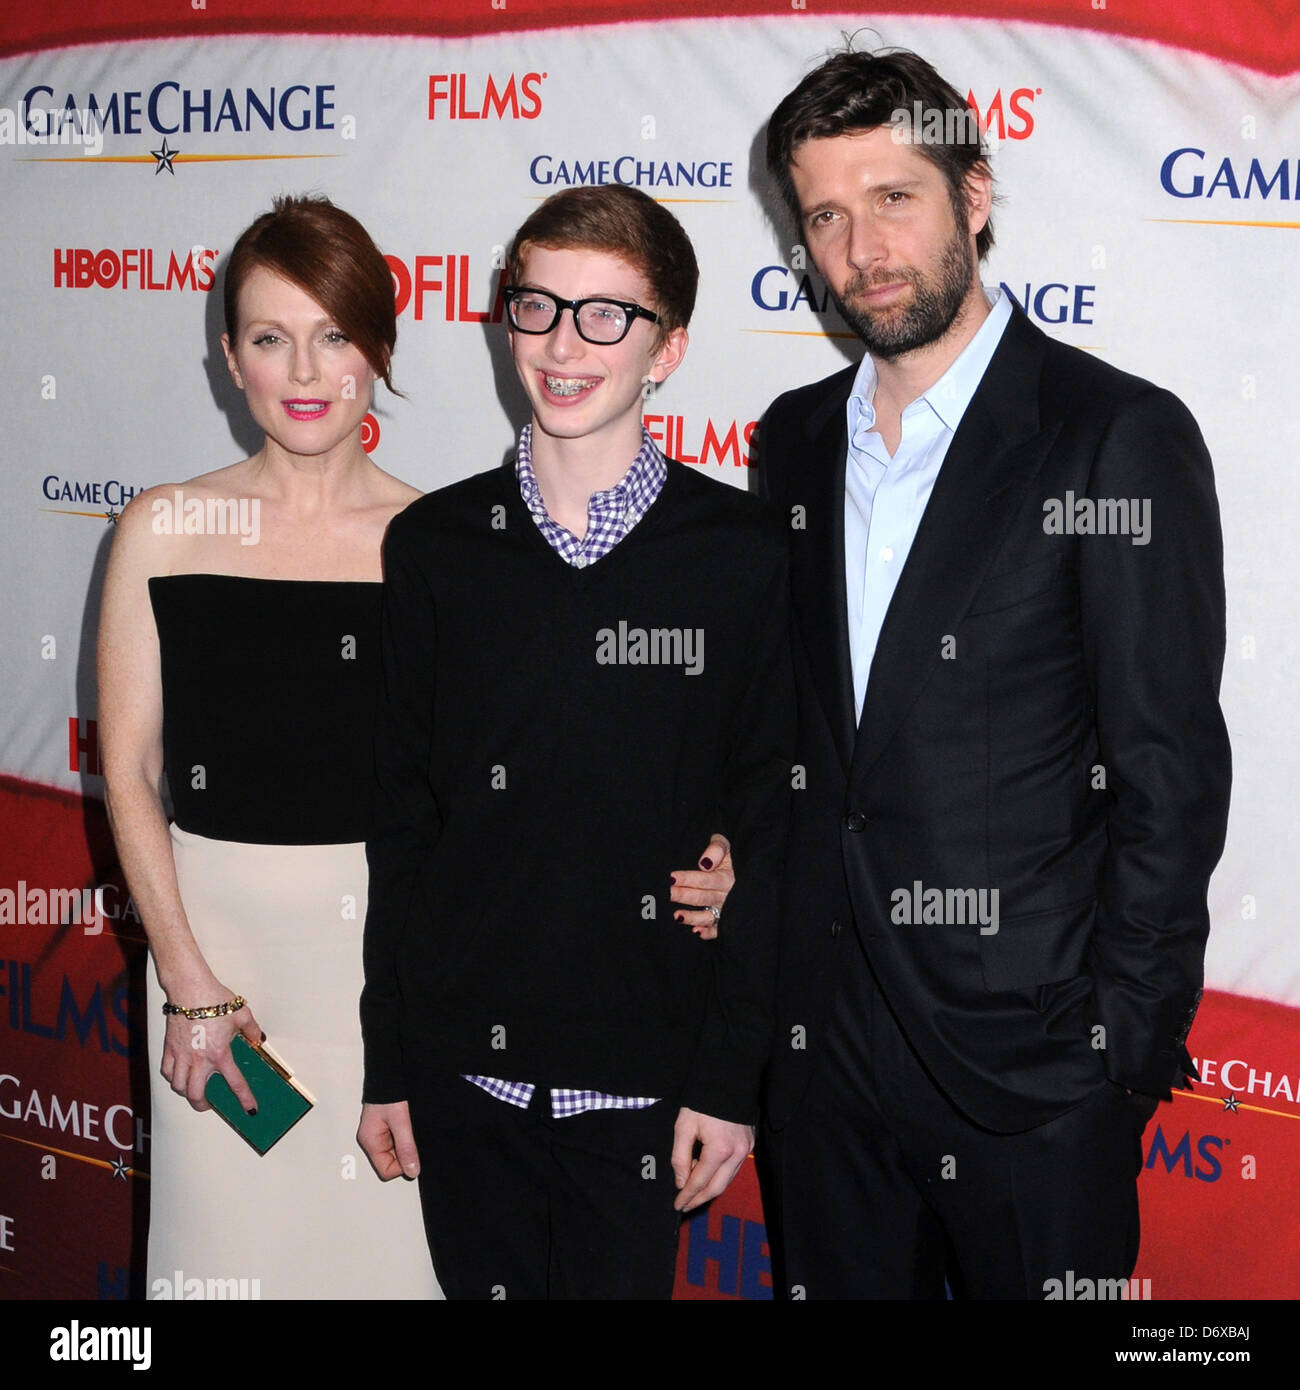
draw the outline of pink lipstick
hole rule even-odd
[[[329,408],[329,403],[322,400],[314,400],[295,399],[282,401],[282,406],[290,418],[299,421],[319,420],[325,416]]]

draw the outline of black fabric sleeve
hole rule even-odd
[[[732,727],[716,827],[731,841],[736,881],[724,907],[715,948],[715,961],[706,1016],[683,1093],[683,1104],[700,1113],[736,1123],[755,1123],[760,1077],[770,1048],[774,1006],[779,897],[790,806],[795,709],[789,630],[788,568],[784,533],[776,522],[778,552],[753,600],[757,618],[749,663]]]
[[[1230,749],[1218,698],[1225,643],[1222,543],[1211,464],[1199,431],[1183,405],[1169,393],[1151,389],[1116,411],[1095,461],[1089,492],[1099,498],[1141,498],[1149,505],[1148,533],[1140,545],[1126,535],[1091,536],[1082,548],[1081,610],[1102,757],[1112,798],[1090,966],[1105,1032],[1104,1057],[1112,1081],[1150,1096],[1166,1098],[1187,1068],[1184,1043],[1199,1001],[1208,926],[1207,885],[1225,841],[1231,767]]]
[[[427,543],[407,512],[392,520],[385,541],[382,627],[383,682],[375,731],[377,794],[374,830],[367,842],[369,893],[363,948],[365,979],[361,1008],[365,1063],[363,1099],[371,1103],[389,1103],[406,1099],[400,1040],[401,988],[396,959],[410,914],[416,909],[421,868],[436,841],[441,822],[429,777],[435,694],[436,615],[434,600],[418,551]]]

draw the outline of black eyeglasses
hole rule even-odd
[[[507,285],[502,291],[512,326],[524,334],[544,335],[555,329],[564,308],[572,312],[578,334],[584,341],[599,345],[611,345],[623,340],[637,318],[644,318],[653,323],[659,323],[659,315],[635,303],[596,298],[565,300],[544,291]]]

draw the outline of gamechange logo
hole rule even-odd
[[[162,78],[149,88],[70,91],[37,81],[27,88],[17,108],[0,107],[0,146],[15,147],[24,162],[135,165],[175,177],[178,165],[252,161],[342,158],[335,147],[328,152],[301,148],[312,136],[328,135],[333,141],[355,139],[355,116],[338,112],[335,85],[294,81],[258,87],[186,87],[173,78]],[[294,148],[280,152],[245,153],[237,148],[245,138],[269,135]]]
[[[1196,1101],[1213,1113],[1213,1118],[1181,1115],[1162,1106],[1145,1136],[1145,1169],[1212,1185],[1226,1175],[1255,1179],[1256,1151],[1262,1142],[1260,1129],[1243,1128],[1248,1117],[1260,1116],[1268,1123],[1300,1119],[1300,1069],[1247,1054],[1194,1057],[1193,1064],[1199,1079],[1189,1092],[1178,1091],[1175,1096]],[[1233,1134],[1239,1135],[1242,1152],[1232,1157]]]
[[[50,473],[41,480],[42,510],[61,515],[92,518],[114,524],[129,501],[144,489],[144,485],[113,478],[89,478]]]
[[[1300,229],[1294,206],[1300,199],[1300,158],[1269,156],[1245,158],[1192,146],[1178,146],[1163,156],[1157,172],[1161,193],[1178,201],[1191,216],[1147,218],[1153,222],[1198,225],[1281,228]],[[1254,117],[1246,116],[1242,123],[1243,140],[1254,138]]]
[[[622,184],[639,188],[662,201],[684,201],[687,193],[697,195],[702,192],[708,196],[690,196],[689,201],[727,201],[711,195],[733,192],[736,186],[734,161],[717,158],[687,161],[655,158],[627,153],[586,157],[571,153],[544,152],[534,155],[528,166],[528,178],[533,185],[551,191],[568,187]],[[654,133],[643,130],[644,139],[651,140]]]
[[[804,248],[797,248],[791,265],[771,264],[760,266],[751,277],[749,294],[754,307],[776,317],[767,320],[782,326],[748,330],[752,332],[780,333],[806,336],[809,331],[806,316],[829,317],[833,323],[840,319],[826,283],[809,266]],[[1078,282],[1065,276],[1059,281],[1045,279],[1034,282],[1000,283],[999,289],[1010,296],[1026,315],[1047,328],[1070,324],[1090,327],[1095,321],[1098,284]],[[853,339],[855,333],[827,331],[826,336]]]

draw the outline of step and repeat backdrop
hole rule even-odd
[[[372,0],[339,17],[306,0],[124,0],[103,12],[60,0],[0,19],[0,293],[5,307],[0,636],[5,696],[0,718],[0,1297],[142,1298],[150,1165],[142,923],[120,875],[104,815],[93,654],[103,572],[116,518],[135,492],[237,461],[259,443],[220,355],[220,273],[235,236],[281,192],[320,191],[362,219],[388,257],[400,314],[394,397],[379,389],[366,442],[381,467],[426,490],[500,463],[527,415],[504,345],[501,249],[542,197],[572,185],[622,181],[665,201],[695,241],[703,276],[686,364],[647,405],[646,425],[671,455],[736,487],[749,487],[752,432],[773,395],[836,370],[860,351],[798,248],[761,171],[762,128],[776,101],[853,30],[859,46],[902,45],[926,55],[967,97],[994,141],[997,245],[983,272],[1051,334],[1176,391],[1198,417],[1215,461],[1224,523],[1229,607],[1224,702],[1235,751],[1234,817],[1214,885],[1205,1000],[1190,1039],[1203,1084],[1161,1108],[1144,1141],[1142,1278],[1152,1299],[1285,1297],[1300,1292],[1300,1226],[1291,1196],[1300,1166],[1300,959],[1294,686],[1300,670],[1294,352],[1300,237],[1300,36],[1262,5],[1226,0],[1188,10],[1149,2],[972,0],[848,14],[815,2],[554,4],[549,0]],[[678,1296],[770,1299],[769,1251],[751,1164],[729,1194],[683,1227]]]

